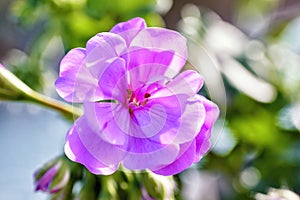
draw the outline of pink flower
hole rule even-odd
[[[57,91],[61,97],[70,102],[82,102],[84,107],[84,115],[75,121],[66,138],[65,151],[66,155],[72,160],[83,164],[94,174],[110,174],[116,171],[121,163],[128,169],[137,170],[149,169],[155,173],[163,175],[171,175],[181,172],[192,164],[198,162],[209,149],[209,141],[211,129],[219,114],[218,107],[212,102],[197,94],[203,84],[203,80],[197,72],[190,70],[179,73],[186,61],[187,54],[186,39],[177,32],[162,28],[147,28],[143,19],[135,18],[114,26],[109,33],[99,33],[88,41],[85,48],[74,48],[61,60],[60,74],[56,84]]]

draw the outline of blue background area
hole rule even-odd
[[[36,105],[30,104],[7,102],[1,102],[0,105],[0,158],[1,162],[0,169],[0,199],[11,200],[37,200],[46,199],[47,195],[41,192],[34,192],[33,175],[34,171],[45,163],[53,158],[62,154],[65,137],[66,133],[71,125],[71,123],[62,118],[60,114],[54,111],[49,110]]]

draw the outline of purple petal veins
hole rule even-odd
[[[136,170],[148,169],[158,174],[165,175],[171,175],[179,173],[200,160],[209,149],[209,140],[212,128],[219,114],[216,104],[197,94],[203,84],[203,80],[197,72],[190,70],[180,73],[186,61],[187,55],[186,39],[177,32],[162,28],[148,28],[144,20],[140,18],[134,18],[128,21],[120,23],[114,26],[110,32],[97,34],[88,41],[85,48],[77,48],[72,50],[62,59],[59,77],[55,84],[58,94],[68,102],[83,102],[84,114],[75,121],[66,138],[65,151],[66,155],[72,160],[83,164],[94,174],[112,174],[117,170],[120,164],[129,169]]]

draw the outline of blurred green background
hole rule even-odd
[[[296,0],[185,0],[117,0],[113,1],[101,0],[1,0],[0,4],[0,61],[10,70],[32,88],[50,96],[57,98],[54,88],[54,82],[57,77],[60,60],[67,51],[75,47],[84,47],[87,40],[98,32],[108,31],[114,24],[138,16],[145,18],[149,26],[161,26],[179,31],[188,38],[189,61],[185,67],[198,70],[205,79],[205,87],[201,92],[209,97],[219,105],[221,114],[212,134],[212,151],[198,164],[177,176],[178,186],[177,199],[199,200],[254,199],[256,193],[266,193],[271,188],[286,188],[300,194],[300,26],[300,2]]]

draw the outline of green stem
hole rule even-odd
[[[32,102],[38,103],[38,104],[52,108],[59,111],[64,114],[66,114],[75,118],[77,118],[81,116],[82,114],[82,110],[69,104],[65,103],[49,97],[36,92],[32,90],[28,96],[30,98],[26,98]]]
[[[37,103],[41,105],[49,107],[59,111],[70,119],[78,118],[78,117],[82,115],[82,110],[71,105],[54,99],[39,93],[33,90],[28,86],[12,73],[8,70],[0,65],[0,84],[1,88],[0,93],[0,99],[15,100],[26,100]]]

